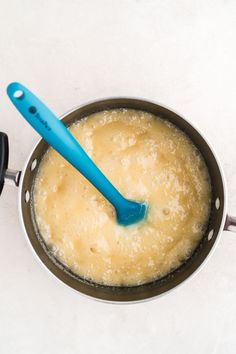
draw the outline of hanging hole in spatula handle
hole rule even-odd
[[[0,132],[0,196],[1,194],[3,189],[5,177],[5,174],[8,167],[9,153],[9,148],[8,137],[6,133]]]

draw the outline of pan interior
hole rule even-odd
[[[150,283],[138,286],[126,287],[120,287],[99,285],[84,279],[73,273],[54,257],[53,253],[48,248],[39,232],[34,215],[32,196],[33,184],[41,160],[49,145],[41,140],[34,150],[27,164],[23,178],[21,194],[21,208],[23,221],[29,240],[38,256],[44,264],[55,276],[74,289],[87,295],[104,300],[125,302],[142,300],[148,298],[161,294],[173,288],[182,282],[192,274],[201,264],[207,256],[214,244],[221,226],[222,219],[224,211],[224,188],[221,173],[216,160],[209,146],[200,134],[187,122],[175,113],[161,106],[148,102],[140,100],[122,98],[120,99],[111,99],[95,102],[77,109],[63,117],[63,122],[68,126],[80,119],[92,114],[100,111],[121,108],[134,109],[146,111],[169,121],[186,133],[201,153],[208,167],[212,186],[212,198],[211,213],[208,225],[206,231],[197,247],[190,258],[178,268],[164,277]]]

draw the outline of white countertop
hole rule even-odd
[[[21,169],[38,136],[19,115],[5,94],[5,87],[12,81],[19,81],[28,86],[59,115],[73,107],[94,99],[111,96],[136,96],[159,102],[176,110],[200,128],[210,140],[220,157],[226,176],[229,192],[229,212],[236,215],[236,38],[236,2],[220,0],[178,0],[174,1],[146,0],[92,0],[55,0],[47,1],[14,0],[1,2],[0,21],[0,130],[8,133],[10,141],[10,168]],[[38,264],[26,242],[18,220],[17,189],[6,185],[0,201],[0,354],[49,354],[53,353],[110,354],[144,353],[175,354],[236,353],[236,234],[224,232],[215,252],[206,265],[198,275],[171,293],[154,301],[133,305],[110,305],[87,299],[59,283]]]

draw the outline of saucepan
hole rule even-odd
[[[131,98],[111,98],[90,103],[77,108],[67,113],[61,118],[66,127],[83,118],[99,111],[123,108],[140,110],[148,112],[169,121],[186,133],[201,153],[208,168],[211,180],[212,192],[211,211],[208,225],[201,240],[189,259],[184,262],[181,266],[162,278],[144,285],[125,287],[99,285],[79,277],[61,263],[47,246],[40,234],[35,218],[33,206],[33,187],[38,168],[43,157],[48,148],[48,144],[42,139],[37,143],[30,154],[22,171],[8,170],[8,157],[9,153],[8,138],[5,133],[0,133],[0,194],[6,179],[10,180],[19,188],[19,214],[24,233],[33,251],[44,266],[57,278],[70,287],[81,293],[94,298],[110,302],[136,302],[156,297],[166,293],[181,284],[199,270],[212,253],[223,230],[236,231],[236,218],[227,214],[227,194],[224,176],[218,158],[210,145],[200,132],[188,121],[173,111],[155,103],[144,100]]]

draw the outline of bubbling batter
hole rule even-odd
[[[199,152],[184,133],[168,122],[146,112],[127,109],[100,111],[70,126],[71,132],[102,171],[125,197],[132,200],[145,201],[150,205],[146,220],[128,227],[124,227],[117,224],[113,208],[93,186],[55,151],[49,147],[39,167],[34,186],[34,209],[39,230],[46,243],[60,261],[74,272],[82,277],[104,285],[129,286],[143,284],[162,277],[183,263],[192,253],[202,236],[209,217],[211,197],[210,180],[206,166]]]

